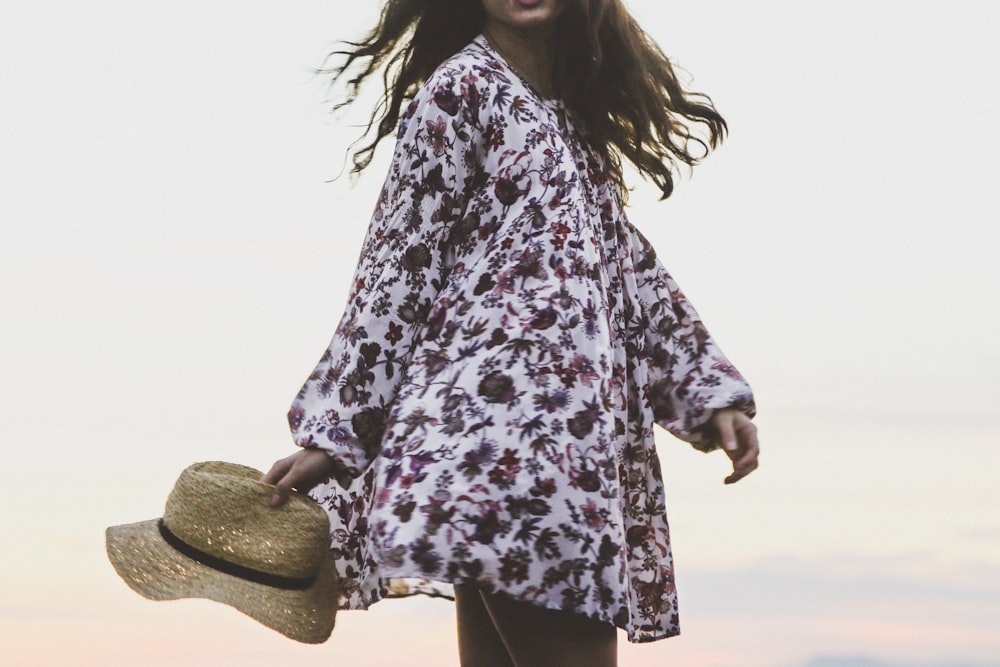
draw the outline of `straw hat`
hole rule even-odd
[[[322,643],[332,633],[338,601],[337,579],[330,554],[330,526],[326,513],[306,496],[294,493],[285,504],[275,508],[268,505],[275,487],[260,483],[261,472],[244,466],[221,462],[196,463],[182,472],[167,500],[163,518],[107,528],[106,535],[107,553],[115,570],[133,590],[151,600],[205,598],[227,604],[282,634],[305,643]]]

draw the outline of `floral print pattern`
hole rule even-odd
[[[604,165],[587,146],[583,129],[561,102],[544,100],[480,37],[434,72],[403,115],[392,165],[371,222],[345,312],[329,347],[294,401],[288,417],[297,445],[324,449],[336,464],[336,478],[312,493],[332,516],[332,550],[344,583],[341,606],[361,609],[386,596],[419,592],[447,596],[449,583],[467,582],[545,607],[572,611],[624,627],[631,641],[649,641],[678,633],[675,589],[662,481],[653,436],[654,422],[706,452],[718,445],[703,427],[716,409],[735,406],[753,416],[751,390],[709,336],[696,313],[642,235],[626,220],[619,191]]]

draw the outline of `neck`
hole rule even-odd
[[[545,97],[552,97],[552,56],[548,43],[549,31],[518,31],[497,21],[489,20],[483,30],[483,34],[503,57]]]

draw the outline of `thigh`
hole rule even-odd
[[[504,596],[484,593],[482,597],[495,627],[501,637],[516,667],[617,667],[617,633],[613,625],[568,612],[545,609]]]
[[[464,667],[515,667],[477,588],[468,584],[460,584],[454,586],[460,663]]]

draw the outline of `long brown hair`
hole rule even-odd
[[[673,170],[680,164],[693,166],[718,145],[726,134],[727,124],[706,95],[684,90],[667,57],[618,0],[568,0],[553,33],[553,86],[561,98],[583,122],[589,143],[612,168],[612,176],[621,183],[623,158],[659,187],[665,199],[673,190]],[[485,26],[486,14],[479,0],[386,0],[377,26],[359,42],[346,42],[348,49],[334,52],[329,56],[345,58],[339,66],[321,71],[332,75],[334,80],[347,80],[346,97],[336,105],[337,109],[356,100],[362,83],[381,69],[384,91],[359,142],[375,135],[354,152],[352,173],[359,173],[369,165],[378,142],[395,131],[403,109],[438,65],[469,43]]]

